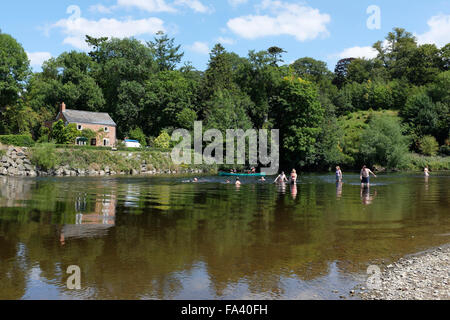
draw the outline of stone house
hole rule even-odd
[[[116,124],[109,115],[108,113],[95,112],[67,109],[64,102],[60,105],[60,110],[54,121],[63,120],[64,124],[66,125],[74,123],[80,132],[85,129],[89,129],[93,131],[97,134],[96,137],[88,141],[80,136],[77,138],[75,143],[79,145],[104,146],[116,146]]]

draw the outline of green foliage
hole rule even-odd
[[[0,143],[7,145],[10,145],[22,147],[30,147],[34,145],[34,141],[30,135],[0,135]]]
[[[154,141],[154,147],[159,148],[166,149],[170,147],[170,144],[171,138],[167,132],[165,131],[163,131]]]
[[[293,78],[286,78],[281,83],[278,97],[274,99],[272,107],[274,111],[275,127],[283,129],[280,134],[281,144],[281,154],[285,155],[286,159],[291,165],[304,166],[313,163],[316,151],[315,149],[317,138],[320,132],[319,125],[323,122],[324,110],[319,101],[317,87],[312,83],[301,79]]]
[[[4,33],[0,33],[0,109],[5,107],[14,105],[19,97],[19,94],[23,92],[25,82],[30,73],[29,60],[22,46],[11,36]]]
[[[42,143],[44,144],[39,144],[31,150],[31,162],[38,167],[44,169],[44,170],[53,169],[59,164],[59,160],[56,149],[54,144],[46,143]]]
[[[51,136],[55,140],[57,144],[73,144],[75,143],[75,139],[80,136],[80,131],[77,129],[76,124],[72,123],[65,126],[63,121],[61,119],[59,120],[53,124]]]
[[[174,46],[174,38],[170,39],[165,33],[161,31],[157,33],[157,37],[155,37],[154,41],[146,42],[151,49],[155,57],[156,62],[160,71],[165,71],[174,70],[177,64],[179,64],[184,54],[183,52],[179,52],[182,45]]]
[[[97,137],[97,133],[96,132],[92,130],[87,128],[82,130],[80,135],[79,136],[84,138],[88,140],[89,141]]]
[[[439,145],[435,138],[433,136],[427,135],[423,137],[418,141],[419,147],[419,149],[423,155],[430,156],[435,156],[437,153],[439,149]]]
[[[129,138],[136,140],[138,140],[142,147],[145,147],[147,144],[147,139],[144,133],[141,128],[136,127],[128,133]]]
[[[405,107],[401,110],[400,114],[404,121],[406,123],[410,126],[410,130],[420,136],[427,135],[432,135],[438,139],[442,143],[448,137],[449,131],[448,125],[450,120],[449,113],[449,107],[447,104],[439,102],[434,103],[430,97],[425,92],[421,92],[408,98]]]
[[[399,121],[392,117],[375,116],[370,120],[369,125],[364,131],[361,137],[361,142],[360,151],[363,157],[364,162],[368,164],[377,164],[391,168],[400,168],[406,165],[406,156],[408,152],[408,138],[404,136]]]

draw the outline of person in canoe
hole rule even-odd
[[[297,174],[295,169],[292,169],[292,171],[290,175],[290,180],[291,184],[296,184],[297,180]]]
[[[363,185],[369,186],[370,184],[370,174],[371,174],[376,178],[377,176],[368,168],[367,168],[365,164],[361,170],[360,174],[361,186],[365,186]]]
[[[281,184],[289,181],[287,180],[289,179],[287,179],[285,174],[283,170],[281,173],[281,174],[278,175],[274,182],[275,183],[281,183]]]

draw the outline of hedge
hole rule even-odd
[[[32,147],[35,143],[31,136],[27,135],[0,135],[0,141],[2,144],[23,147]]]

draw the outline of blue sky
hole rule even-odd
[[[339,58],[349,56],[371,57],[373,53],[370,47],[376,40],[382,40],[393,27],[402,27],[415,34],[420,43],[434,43],[439,46],[450,42],[450,0],[433,0],[429,1],[407,0],[343,0],[339,1],[323,0],[296,1],[290,0],[93,0],[67,0],[49,1],[22,0],[8,1],[3,0],[0,6],[0,29],[18,39],[28,53],[34,69],[39,71],[42,61],[65,51],[76,50],[87,50],[83,41],[84,35],[125,37],[132,36],[140,40],[151,40],[158,30],[164,30],[180,44],[185,52],[185,60],[191,61],[196,68],[204,70],[209,58],[208,51],[219,41],[229,50],[245,57],[250,49],[263,50],[273,46],[278,46],[288,51],[284,56],[285,62],[293,62],[298,58],[308,56],[325,61],[331,70]],[[380,11],[380,28],[367,28],[367,21],[375,11],[367,12],[368,7],[376,5]]]

